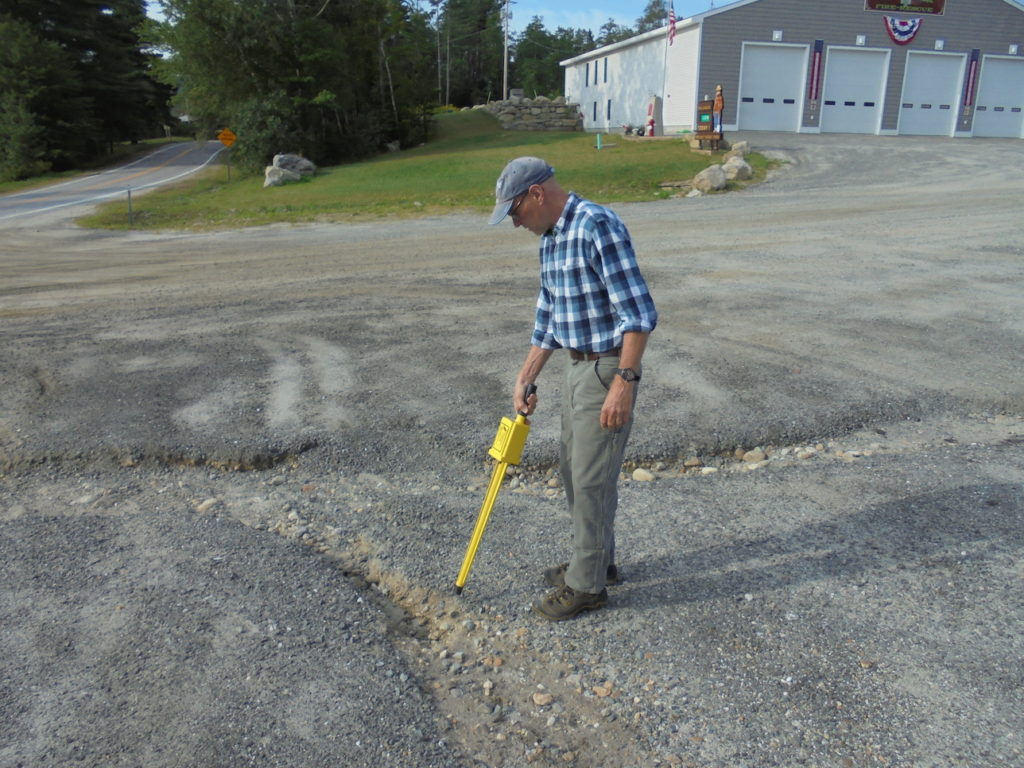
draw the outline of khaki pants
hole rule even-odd
[[[615,430],[601,429],[600,412],[615,371],[619,366],[619,357],[602,357],[594,361],[568,361],[563,398],[560,467],[572,524],[573,552],[564,580],[573,590],[599,594],[605,587],[607,565],[614,561],[615,540],[614,525],[618,500],[617,485],[625,448],[632,424],[632,419],[623,427]],[[633,384],[635,406],[638,383]]]

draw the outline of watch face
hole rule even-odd
[[[624,369],[618,369],[617,372],[624,380],[629,381],[634,381],[638,378],[636,372],[632,369],[626,368]]]

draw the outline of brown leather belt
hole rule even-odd
[[[615,357],[620,356],[621,348],[613,348],[613,349],[601,352],[583,352],[571,349],[567,350],[572,361],[593,361],[603,357]]]

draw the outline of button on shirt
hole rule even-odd
[[[657,313],[646,283],[639,270],[628,231],[616,214],[571,192],[561,217],[555,227],[540,239],[541,290],[538,298],[532,344],[545,349],[569,348],[583,352],[603,352],[620,346],[625,332],[650,332],[656,327]]]

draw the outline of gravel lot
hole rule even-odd
[[[624,583],[612,590],[610,608],[562,625],[542,624],[527,608],[543,589],[539,571],[567,555],[565,503],[552,472],[557,448],[558,360],[545,373],[522,468],[503,490],[464,594],[451,590],[490,473],[485,457],[526,349],[536,288],[536,239],[469,215],[346,225],[280,226],[213,234],[85,232],[52,216],[7,225],[0,253],[0,570],[0,765],[749,766],[1024,766],[1024,384],[1024,251],[1020,237],[1022,141],[751,134],[752,145],[789,161],[766,184],[737,194],[616,206],[632,232],[662,318],[651,342],[621,497],[619,544]]]

